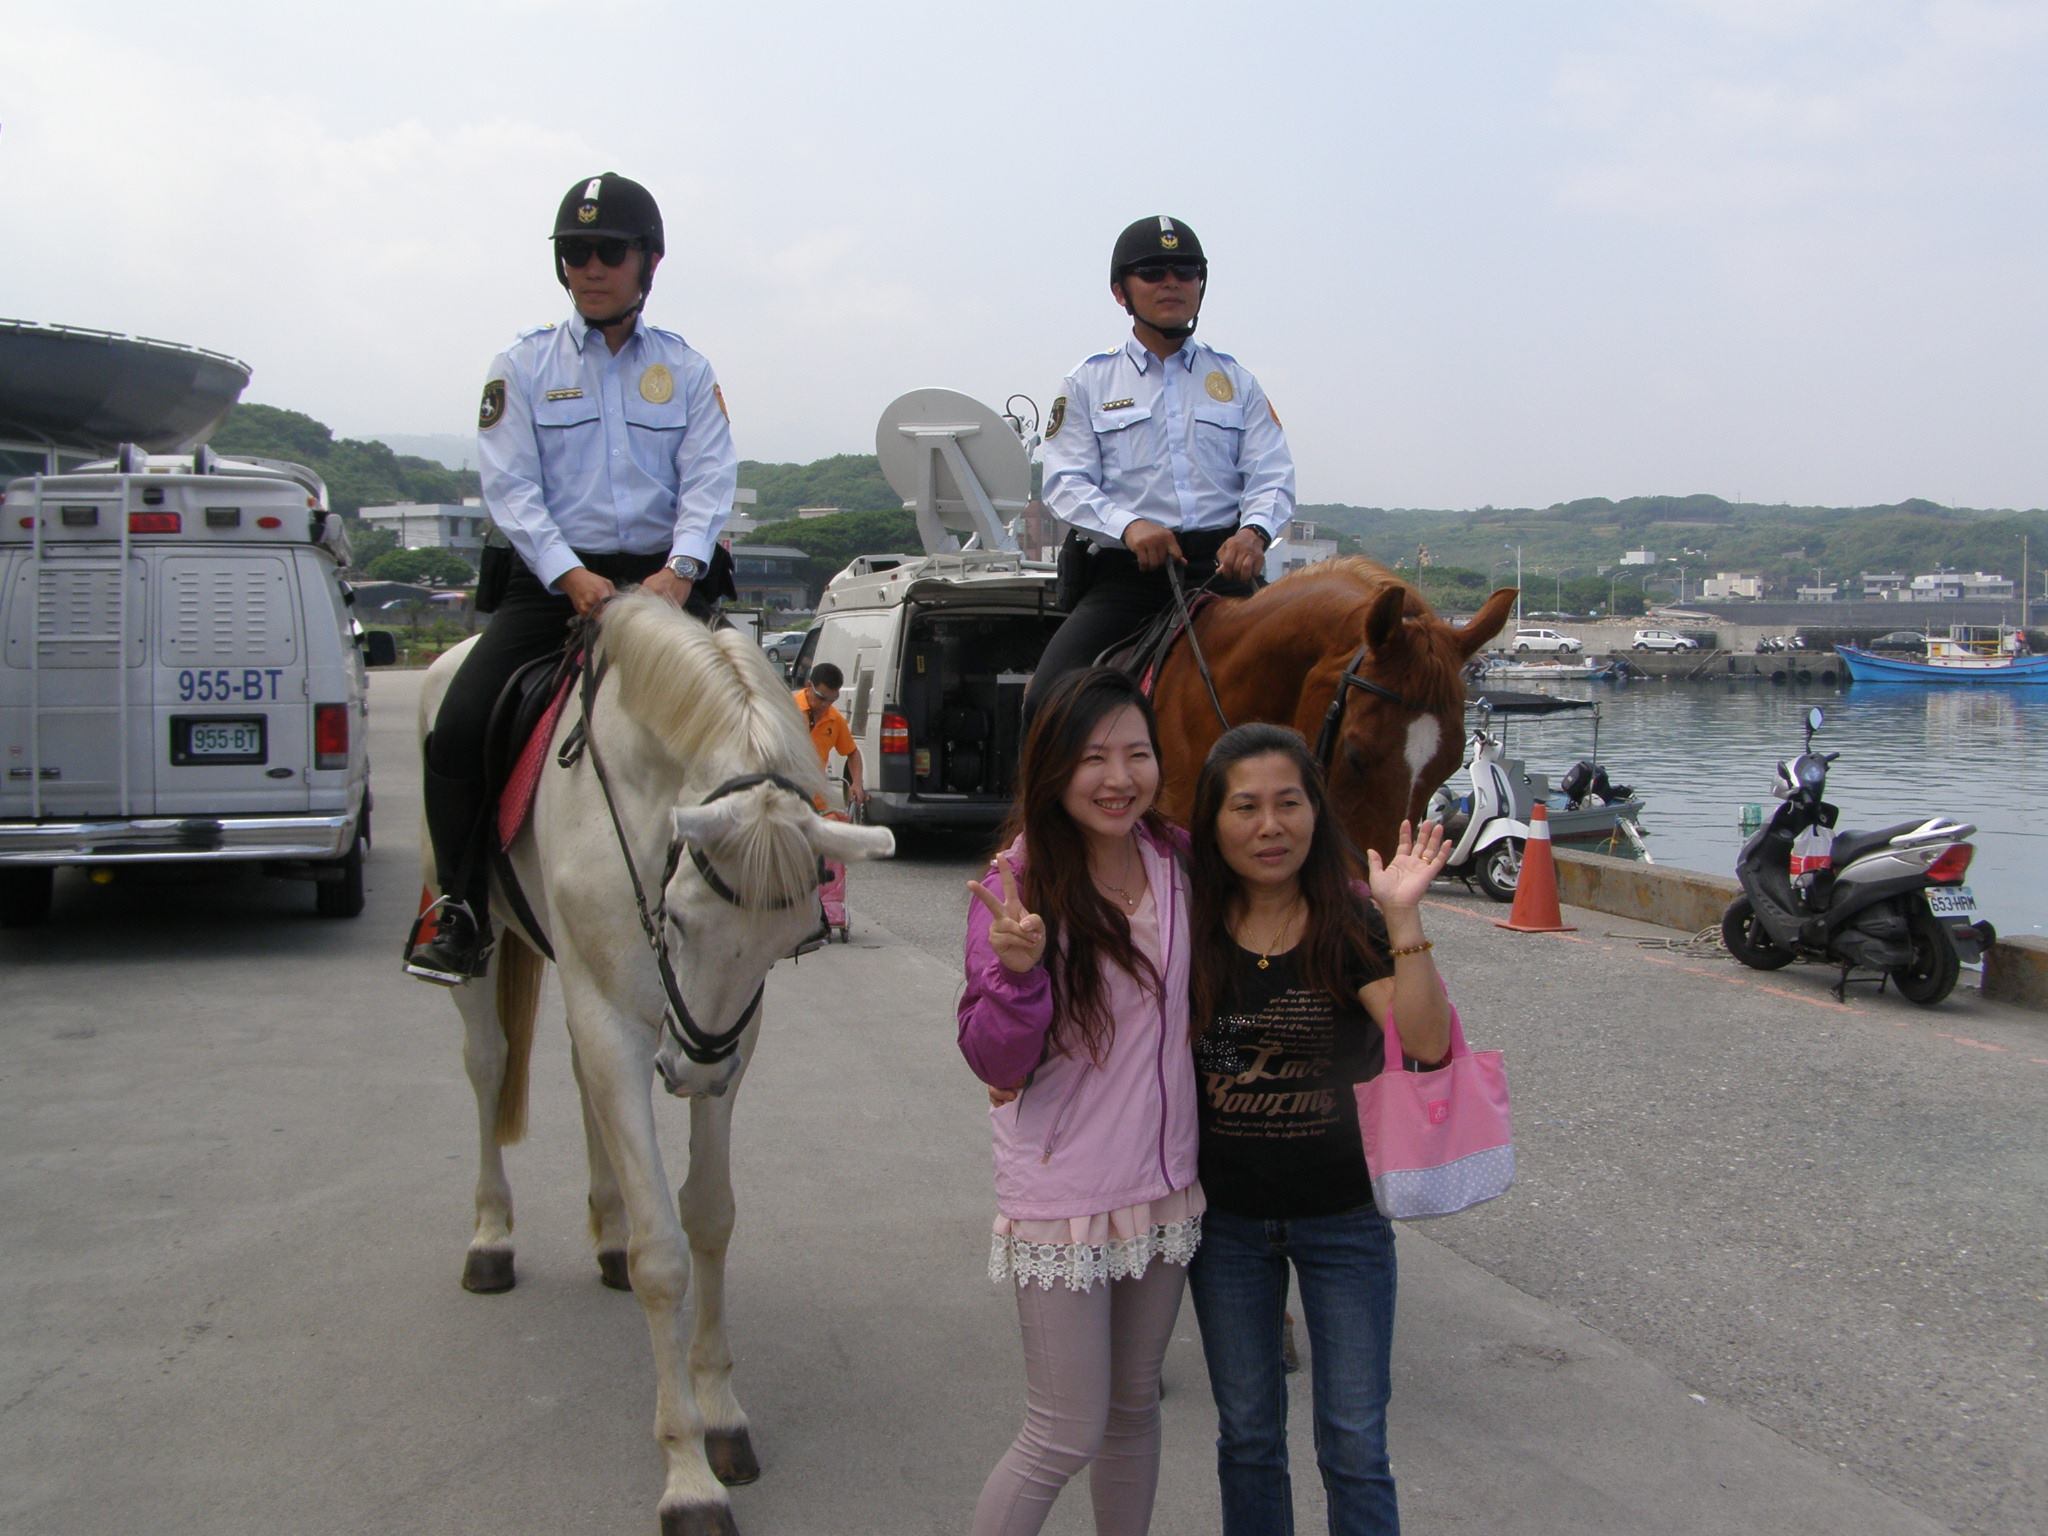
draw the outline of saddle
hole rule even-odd
[[[530,814],[554,728],[584,666],[586,651],[573,640],[559,654],[540,657],[520,668],[507,682],[493,708],[485,738],[485,791],[499,850],[508,850]]]
[[[1135,678],[1147,699],[1152,697],[1159,675],[1175,646],[1192,630],[1195,617],[1222,594],[1202,589],[1191,596],[1184,608],[1176,604],[1164,610],[1139,629],[1106,649],[1095,658],[1095,664],[1112,667]]]

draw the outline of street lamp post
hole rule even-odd
[[[1517,629],[1522,628],[1522,547],[1518,544],[1510,545],[1504,542],[1503,549],[1514,548],[1516,562],[1516,585],[1515,624]]]

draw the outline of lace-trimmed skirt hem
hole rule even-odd
[[[1069,1290],[1086,1291],[1096,1282],[1142,1277],[1154,1260],[1186,1267],[1199,1246],[1205,1201],[1198,1184],[1155,1201],[1064,1221],[995,1219],[988,1270],[993,1283],[1012,1279],[1019,1288],[1035,1283],[1046,1290],[1063,1283]]]

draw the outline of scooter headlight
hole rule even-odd
[[[1820,758],[1812,754],[1804,754],[1797,761],[1795,769],[1798,786],[1807,793],[1818,794],[1824,787],[1827,774],[1826,763]]]

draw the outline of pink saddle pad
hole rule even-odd
[[[497,808],[497,827],[501,848],[509,849],[530,814],[554,730],[574,679],[573,674],[565,676],[523,747],[501,791]]]

